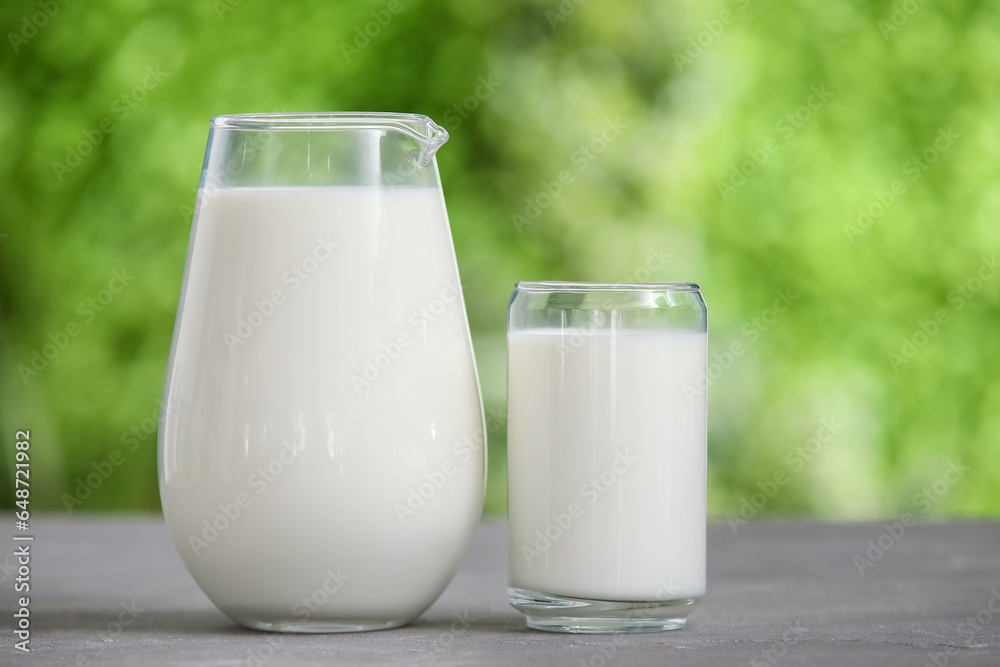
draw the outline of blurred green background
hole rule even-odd
[[[214,2],[7,0],[0,7],[0,183],[0,412],[2,505],[11,506],[15,429],[32,429],[32,508],[56,510],[153,510],[158,507],[155,425],[210,115],[257,111],[372,110],[426,113],[452,134],[439,159],[490,423],[488,512],[505,507],[505,309],[515,280],[690,281],[701,282],[710,310],[710,511],[717,516],[780,513],[856,519],[912,512],[922,515],[1000,515],[1000,286],[995,259],[1000,240],[1000,7],[995,3],[635,0],[612,2],[466,0],[332,3],[219,0]],[[77,487],[117,450],[113,472],[87,495]],[[541,196],[564,169],[575,177],[558,198]],[[945,484],[949,462],[969,469]],[[778,493],[768,484],[784,472]]]

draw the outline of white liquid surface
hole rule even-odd
[[[697,372],[705,370],[706,337],[704,333],[624,331],[616,335],[537,329],[509,334],[508,464],[509,468],[509,569],[511,586],[541,593],[598,600],[647,601],[701,597],[705,591],[706,497],[706,411],[703,397],[684,398],[683,385],[696,386]]]
[[[453,249],[442,197],[436,188],[315,187],[311,188],[233,188],[202,191],[166,390],[170,408],[161,423],[161,495],[165,517],[188,569],[215,604],[237,620],[295,623],[410,620],[434,602],[450,580],[480,518],[484,488],[484,448],[481,404]]]

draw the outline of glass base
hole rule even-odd
[[[234,618],[240,625],[255,630],[288,633],[310,633],[314,634],[359,632],[374,631],[396,628],[406,624],[408,619],[391,620],[387,621],[373,620],[360,620],[355,622],[345,621],[329,621],[325,620],[305,621],[299,619],[287,621],[268,622]]]
[[[539,630],[558,632],[596,634],[658,632],[683,628],[689,615],[695,610],[701,598],[690,598],[649,601],[624,601],[592,600],[559,596],[515,588],[508,588],[508,598],[511,605],[526,616],[528,627]]]

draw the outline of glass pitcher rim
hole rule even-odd
[[[211,117],[211,128],[223,129],[259,131],[324,131],[396,129],[410,135],[419,140],[443,144],[449,137],[447,131],[424,114],[389,112],[275,112],[228,114],[219,115]]]
[[[549,281],[521,281],[516,283],[515,289],[520,291],[550,293],[557,292],[648,292],[652,291],[661,292],[700,292],[700,285],[696,283],[682,282],[654,283],[600,283]]]

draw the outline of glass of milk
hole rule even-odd
[[[330,632],[382,629],[406,624],[430,606],[449,583],[480,519],[484,489],[485,448],[483,414],[462,292],[435,156],[448,134],[425,116],[398,114],[259,114],[212,118],[171,349],[159,435],[159,482],[164,515],[180,555],[205,594],[229,617],[250,628],[295,632]]]
[[[698,387],[699,374],[706,371],[707,309],[697,284],[605,284],[524,281],[517,284],[509,306],[508,331],[509,601],[527,617],[528,626],[542,630],[589,633],[648,632],[681,628],[706,590],[706,396]]]

